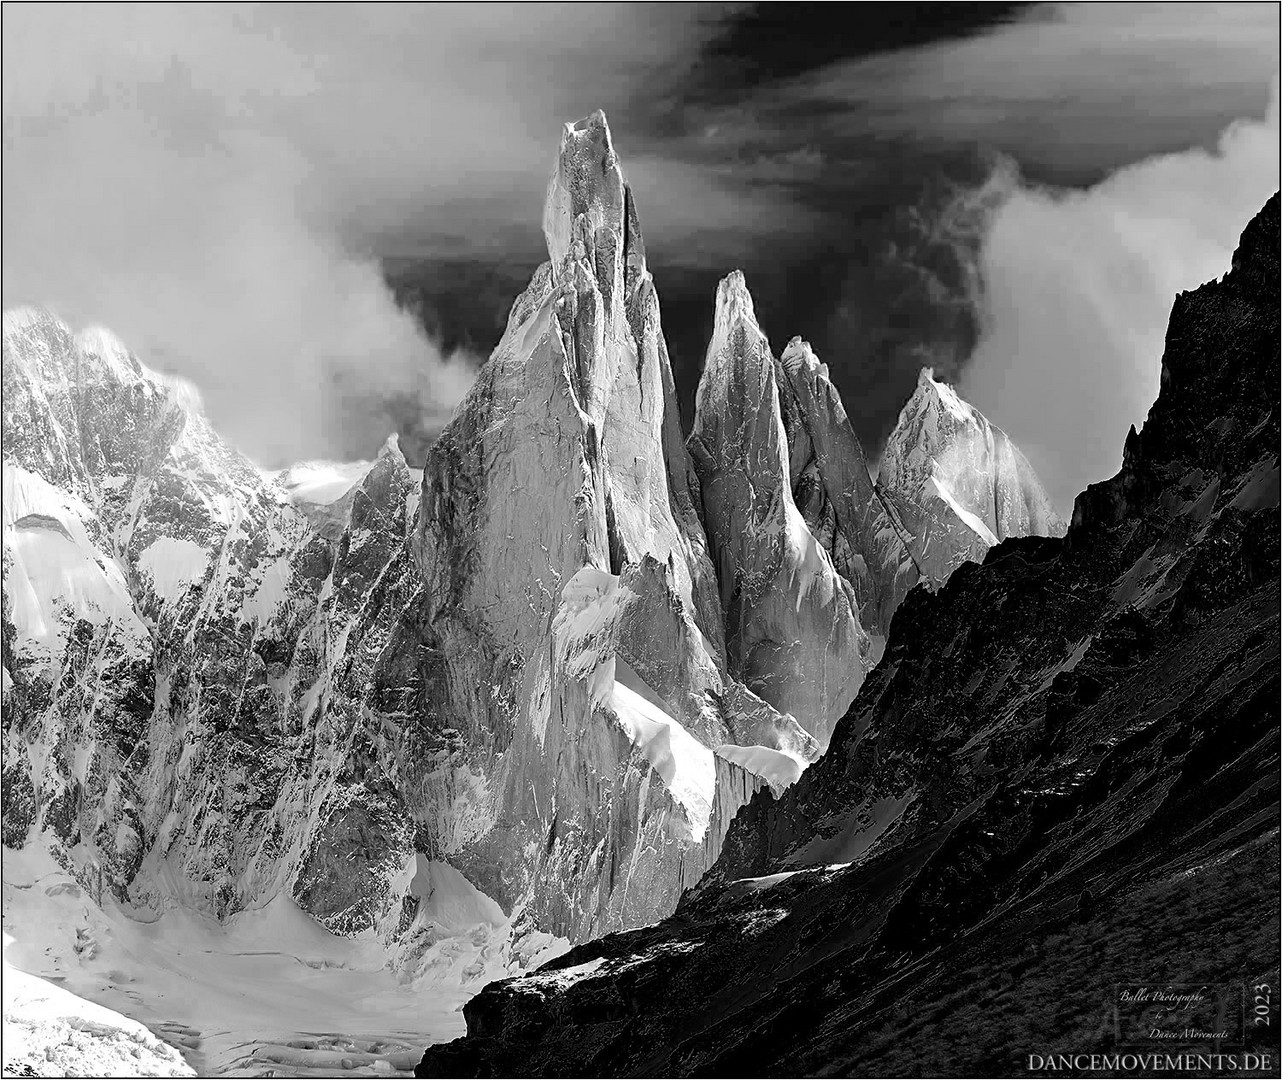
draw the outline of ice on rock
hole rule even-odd
[[[17,653],[34,665],[57,664],[76,625],[83,622],[111,635],[123,652],[138,656],[149,650],[149,635],[135,612],[134,603],[119,565],[92,540],[93,516],[86,504],[7,458],[3,464],[3,535],[6,620],[11,622],[17,633]]]
[[[681,436],[673,380],[631,190],[624,179],[603,114],[566,126],[543,217],[550,260],[514,305],[505,335],[427,460],[414,549],[425,583],[426,614],[449,677],[445,707],[477,735],[471,755],[498,793],[495,820],[511,823],[475,839],[459,857],[483,870],[483,884],[507,906],[521,903],[543,925],[574,937],[644,921],[665,907],[712,861],[732,811],[763,779],[713,755],[712,747],[744,741],[814,756],[795,720],[774,710],[728,676],[716,577],[699,515],[697,480]],[[725,703],[742,699],[763,715],[751,724]],[[512,860],[509,852],[540,852],[536,859]]]
[[[892,617],[909,590],[920,580],[937,589],[963,561],[981,559],[987,548],[1011,536],[1060,534],[1064,527],[1025,459],[1007,438],[948,386],[924,372],[886,448],[879,477],[875,482],[827,369],[804,340],[793,338],[775,364],[780,417],[786,435],[789,476],[794,503],[807,529],[828,554],[836,571],[851,587],[860,624],[869,636],[868,667],[880,658]]]
[[[795,336],[783,351],[778,364],[782,418],[788,438],[791,481],[799,508],[808,525],[820,536],[839,573],[850,583],[857,602],[860,622],[871,638],[870,665],[879,658],[894,610],[918,579],[917,570],[872,479],[865,455],[826,367],[820,362],[808,343]]]
[[[138,554],[137,569],[150,580],[153,591],[163,600],[177,599],[188,587],[203,580],[208,565],[209,553],[202,545],[190,540],[161,535]]]
[[[1026,459],[1003,432],[925,368],[884,449],[877,486],[901,528],[921,576],[937,588],[963,561],[979,561],[991,545],[1016,535],[1063,535],[1066,527]]]
[[[697,395],[695,424],[688,445],[700,482],[704,520],[716,559],[730,670],[779,711],[791,714],[823,745],[857,691],[867,669],[871,642],[860,624],[855,595],[798,511],[792,492],[789,446],[781,414],[775,361],[760,329],[742,273],[734,272],[718,288],[714,329]]]

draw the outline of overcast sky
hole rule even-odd
[[[58,5],[3,6],[3,304],[48,303],[75,324],[108,324],[148,363],[194,380],[218,429],[265,466],[311,456],[370,456],[393,426],[416,448],[447,419],[541,253],[537,226],[560,123],[604,107],[637,199],[685,405],[698,377],[717,277],[741,265],[776,350],[797,332],[809,338],[833,370],[859,433],[875,454],[923,362],[935,365],[1022,444],[1061,505],[1116,466],[1127,424],[1140,421],[1154,392],[1164,323],[1173,294],[1223,270],[1243,224],[1277,185],[1277,110],[1266,116],[1279,57],[1276,5],[867,5],[844,23],[819,5]]]

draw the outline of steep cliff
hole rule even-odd
[[[859,623],[855,595],[799,512],[793,498],[789,446],[782,419],[775,360],[757,322],[743,276],[737,272],[727,277],[718,288],[714,328],[698,393],[695,425],[688,443],[702,490],[703,514],[715,554],[731,669],[772,705],[799,718],[825,749],[834,722],[851,702],[866,670],[870,642]]]
[[[566,128],[547,200],[544,228],[550,258],[514,305],[505,335],[455,418],[432,449],[426,468],[414,550],[425,582],[425,617],[438,643],[443,697],[469,747],[469,767],[485,777],[488,826],[451,855],[471,878],[507,906],[525,897],[536,920],[573,936],[646,921],[667,908],[711,864],[732,814],[762,780],[786,784],[818,753],[815,741],[791,716],[781,714],[727,676],[717,581],[698,514],[698,483],[681,440],[671,373],[631,191],[623,180],[604,117],[599,113]]]
[[[883,651],[893,614],[918,581],[935,590],[964,562],[982,560],[989,547],[1011,536],[1063,534],[1064,526],[1025,458],[1001,431],[925,368],[888,441],[876,481],[825,366],[802,338],[793,338],[777,360],[758,325],[745,281],[736,271],[718,286],[714,329],[699,387],[690,451],[701,484],[702,510],[720,581],[730,668],[776,707],[793,713],[826,745],[827,737]]]
[[[861,625],[871,639],[866,665],[870,670],[881,657],[893,613],[920,575],[909,548],[907,535],[888,509],[871,476],[867,459],[826,369],[805,341],[794,337],[779,359],[782,419],[788,436],[791,480],[795,498],[804,520],[830,554],[839,573],[849,582],[856,597]]]
[[[1279,197],[1248,225],[1227,276],[1175,299],[1162,364],[1161,390],[1141,433],[1129,432],[1119,475],[1081,494],[1065,537],[1009,539],[956,570],[941,591],[913,590],[898,611],[884,657],[837,728],[827,755],[778,798],[762,792],[736,817],[716,866],[662,924],[593,941],[523,978],[492,984],[466,1005],[469,1037],[426,1052],[418,1075],[1025,1075],[1028,1054],[1116,1050],[1139,1036],[1116,993],[1116,983],[1275,984],[1278,948],[1279,530]],[[994,496],[990,532],[1037,510],[1016,464],[996,471],[1010,500]],[[1276,1033],[1248,1027],[1232,1006],[1221,1016],[1236,1047],[1277,1046]],[[951,485],[949,495],[978,518],[992,491]],[[1167,1053],[1213,1047],[1186,1035],[1151,1047]],[[934,386],[921,386],[926,412],[951,405]]]

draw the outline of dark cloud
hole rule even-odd
[[[788,26],[782,59],[769,57],[770,26],[788,18],[798,5],[772,7],[757,15],[749,33],[722,35],[710,48],[716,65],[728,64],[726,41],[747,42],[744,69],[770,75],[760,86],[742,79],[719,100],[701,78],[681,152],[692,158],[733,163],[745,185],[761,178],[818,218],[817,229],[758,246],[743,266],[767,330],[778,347],[795,332],[807,336],[830,366],[858,432],[872,453],[879,450],[923,363],[959,379],[976,348],[992,381],[971,380],[999,421],[1014,430],[1036,427],[1037,399],[987,393],[997,381],[990,328],[998,295],[991,230],[1010,221],[1006,203],[1031,192],[1093,192],[1117,171],[1159,155],[1214,150],[1224,129],[1238,118],[1262,120],[1278,60],[1278,19],[1275,5],[1048,5],[990,12],[988,20],[930,23],[942,14],[925,4],[907,29],[893,18],[883,34],[848,35],[820,18]],[[1216,251],[1234,239],[1251,210],[1204,187],[1195,200],[1154,200],[1170,218],[1215,219]],[[1079,452],[1064,438],[1042,456],[1061,506],[1112,457]],[[688,409],[706,338],[706,320],[665,319]],[[1192,240],[1142,252],[1163,265],[1142,274],[1155,281],[1196,283],[1206,265],[1203,247]],[[1151,353],[1110,376],[1105,363],[1083,369],[1081,376],[1129,387],[1127,418],[1135,415],[1134,364],[1157,365],[1147,301],[1136,308]],[[1076,417],[1081,445],[1120,447],[1122,412],[1108,409]],[[1268,192],[1277,184],[1277,168],[1257,161],[1243,188]],[[1031,234],[1021,263],[1056,262],[1044,238]],[[798,37],[821,38],[812,54],[826,61],[807,68]],[[1105,262],[1116,245],[1098,221],[1093,233]],[[671,309],[670,277],[652,246],[657,278]],[[1169,222],[1168,236],[1187,236],[1206,226]],[[1075,348],[1074,326],[1065,322],[1059,358]],[[1037,372],[1038,360],[1011,355],[1004,361]],[[1094,347],[1089,320],[1076,344]],[[1035,307],[1050,299],[1020,294]]]

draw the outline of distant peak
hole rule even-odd
[[[12,334],[29,328],[41,326],[55,326],[70,332],[68,328],[53,313],[46,309],[32,306],[20,306],[4,310],[3,315],[3,328],[5,334]]]
[[[913,400],[920,402],[927,399],[948,412],[958,421],[970,423],[976,422],[977,411],[960,397],[950,384],[934,378],[934,368],[926,366],[920,369]]]
[[[376,458],[381,459],[386,457],[390,457],[404,461],[404,456],[399,444],[399,433],[393,432],[387,438],[382,445]]]
[[[574,122],[567,122],[564,126],[566,137],[575,137],[588,136],[595,140],[600,140],[608,147],[610,143],[610,132],[608,122],[603,110],[596,109],[586,117]],[[563,137],[563,149],[566,141]]]
[[[6,362],[28,366],[30,376],[37,380],[73,378],[80,382],[91,379],[119,385],[145,384],[176,407],[191,415],[203,415],[204,407],[198,388],[184,377],[156,371],[143,363],[113,331],[98,325],[75,331],[54,312],[42,307],[20,307],[3,311],[3,325],[6,348]],[[32,334],[42,335],[61,342],[57,348],[32,351],[14,340]],[[49,363],[32,365],[33,356],[44,356]]]
[[[381,447],[367,477],[377,473],[385,473],[389,471],[396,474],[409,475],[409,467],[399,443],[399,436],[395,432],[390,434]]]
[[[91,326],[74,334],[77,345],[85,354],[98,357],[104,366],[122,382],[144,375],[144,368],[115,333],[103,326]],[[147,371],[146,375],[154,381],[160,381],[158,373]]]

